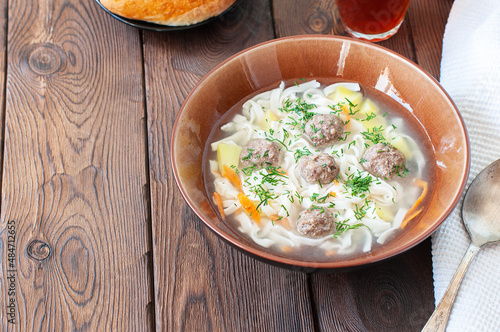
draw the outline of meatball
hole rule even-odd
[[[243,166],[254,166],[258,168],[264,168],[270,165],[276,166],[279,162],[279,156],[280,150],[278,146],[272,142],[268,140],[264,139],[257,139],[251,141],[244,146],[242,150],[240,158]]]
[[[337,141],[344,131],[344,124],[337,115],[331,114],[316,114],[306,123],[305,128],[305,133],[309,138],[315,146],[319,147],[327,145]]]
[[[402,176],[406,168],[406,161],[403,153],[396,148],[389,144],[378,143],[366,150],[363,156],[362,164],[363,168],[371,174],[378,177],[390,180],[397,174]]]
[[[312,238],[318,238],[326,236],[330,234],[334,228],[335,224],[334,219],[331,213],[322,208],[310,208],[310,209],[302,211],[299,215],[297,222],[297,229],[299,233],[307,237]]]
[[[333,157],[325,153],[320,153],[318,154],[305,156],[300,159],[299,166],[299,173],[303,179],[307,182],[312,184],[320,182],[322,184],[327,184],[337,178],[339,172],[339,168],[335,161]]]

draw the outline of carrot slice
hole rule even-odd
[[[324,253],[328,256],[332,256],[337,254],[337,251],[335,250],[329,250]]]
[[[413,181],[416,185],[422,188],[422,192],[421,194],[414,204],[408,211],[406,214],[404,219],[401,225],[401,229],[405,227],[409,221],[416,217],[423,209],[418,209],[420,210],[416,211],[419,206],[422,202],[427,194],[428,190],[428,183],[425,181],[418,179],[417,179]]]
[[[242,184],[240,177],[235,173],[233,169],[226,165],[223,165],[223,169],[222,176],[226,178],[232,182],[240,191],[243,191]]]
[[[237,197],[240,203],[243,208],[257,223],[260,227],[260,220],[261,222],[260,215],[255,206],[246,195],[242,193],[238,193]]]
[[[347,119],[346,122],[346,127],[349,128],[350,124],[351,116],[349,114],[350,110],[349,112],[348,107],[345,103],[343,106],[343,112]]]
[[[407,214],[412,211],[413,211],[420,205],[427,194],[428,188],[428,183],[422,180],[417,179],[413,181],[417,186],[422,187],[422,192],[420,196],[416,201],[414,205],[411,207]]]
[[[404,220],[402,222],[400,227],[403,228],[407,225],[409,221],[413,219],[421,213],[423,209],[421,209],[417,211],[410,215],[409,213],[406,214]]]
[[[220,214],[223,219],[225,219],[225,215],[221,196],[216,192],[214,192],[213,195],[214,200],[218,208]]]
[[[288,175],[288,173],[282,168],[280,167],[282,166],[279,166],[276,171],[281,175],[289,176]]]

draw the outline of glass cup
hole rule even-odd
[[[347,32],[353,37],[373,42],[381,41],[389,38],[397,32],[402,23],[409,4],[410,0],[335,0],[338,8],[341,20]]]

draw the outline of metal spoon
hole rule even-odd
[[[469,265],[481,247],[488,244],[500,241],[500,206],[499,202],[500,192],[500,160],[497,160],[480,172],[471,184],[465,196],[462,208],[462,219],[469,234],[472,241],[446,291],[443,297],[425,326],[422,330],[426,332],[445,331],[453,304],[459,288]]]

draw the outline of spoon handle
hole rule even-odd
[[[426,325],[423,327],[422,332],[432,332],[445,331],[454,301],[462,281],[469,266],[472,260],[480,249],[481,248],[471,243],[468,248],[451,281],[446,291],[431,317],[429,319]]]

